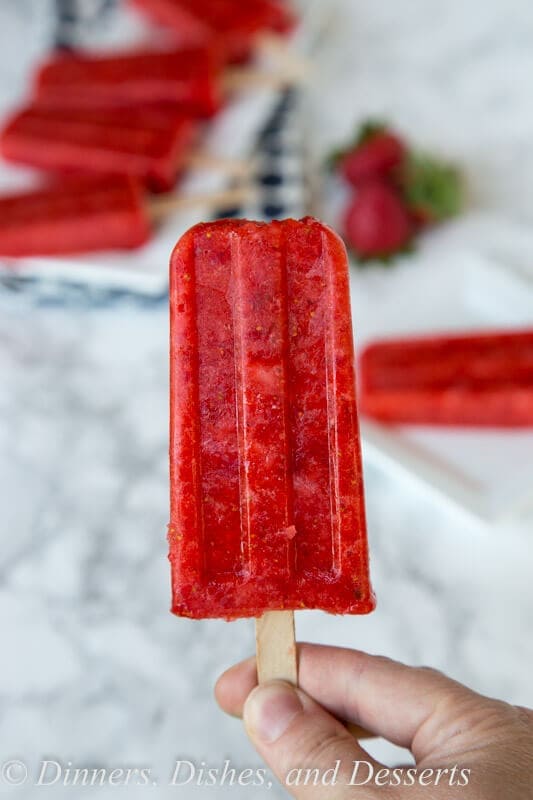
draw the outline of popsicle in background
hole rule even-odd
[[[367,346],[360,358],[360,406],[363,414],[386,423],[398,423],[507,428],[533,426],[533,329],[447,336],[434,336],[378,341]]]
[[[111,110],[27,107],[11,117],[0,134],[0,152],[6,160],[49,171],[103,173],[137,178],[147,187],[155,191],[169,191],[174,185],[178,176],[185,166],[199,128],[194,120],[182,114],[176,107],[153,105]]]
[[[0,258],[14,259],[33,256],[58,256],[116,250],[131,250],[141,247],[149,241],[156,226],[173,210],[198,207],[215,209],[233,202],[244,202],[251,189],[246,185],[206,194],[173,194],[147,198],[139,182],[127,177],[110,176],[97,178],[77,176],[31,191],[0,195]]]
[[[53,187],[0,197],[0,256],[11,257],[52,254],[56,255],[103,250],[136,248],[148,241],[150,234],[150,224],[144,209],[140,185],[129,179],[108,178],[97,180],[90,178],[77,178]]]
[[[82,107],[111,108],[141,104],[164,103],[177,106],[183,114],[208,119],[222,108],[227,97],[233,92],[244,89],[255,90],[262,87],[281,88],[302,80],[308,65],[271,41],[268,48],[273,68],[236,67],[227,70],[218,45],[201,45],[179,49],[126,51],[113,53],[83,53],[54,55],[36,71],[32,93],[34,103],[41,106],[78,109]]]
[[[107,106],[113,108],[137,104],[166,103],[179,105],[182,113],[204,117],[212,116],[221,106],[223,100],[222,65],[219,53],[215,48],[206,46],[166,50],[140,50],[133,52],[103,53],[97,54],[55,55],[40,66],[35,75],[33,94],[35,101],[40,105],[78,108],[82,106],[99,107]]]
[[[286,33],[294,27],[296,19],[289,3],[282,0],[194,0],[131,0],[131,4],[155,21],[171,29],[176,41],[184,45],[210,45],[216,42],[227,62],[240,62],[250,57],[261,33],[271,31],[280,34]]]
[[[180,239],[172,255],[170,273],[171,347],[171,518],[169,533],[174,613],[195,618],[260,616],[269,611],[316,608],[335,613],[368,613],[375,606],[369,578],[361,461],[354,379],[354,360],[346,251],[340,239],[328,228],[312,218],[268,223],[224,220],[196,225]]]

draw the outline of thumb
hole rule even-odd
[[[256,687],[248,696],[244,705],[243,718],[248,735],[258,752],[292,796],[298,799],[313,800],[330,796],[338,800],[353,798],[354,785],[361,786],[368,778],[368,785],[360,789],[359,798],[369,798],[375,796],[370,783],[372,775],[378,765],[358,744],[340,722],[333,717],[302,691],[283,681],[272,681]]]

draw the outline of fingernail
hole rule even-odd
[[[304,709],[296,690],[288,683],[276,681],[256,687],[250,694],[246,700],[243,712],[243,718],[246,726],[252,737],[267,743],[273,743],[286,731],[294,717]]]

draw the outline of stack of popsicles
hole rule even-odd
[[[228,83],[223,71],[228,59],[228,42],[234,59],[240,42],[240,55],[250,55],[260,33],[266,30],[288,30],[292,17],[280,0],[220,0],[194,4],[194,21],[210,29],[204,37],[184,26],[181,38],[171,48],[120,53],[69,55],[55,55],[37,70],[29,103],[7,120],[0,135],[0,150],[4,158],[15,163],[41,169],[55,181],[38,192],[0,198],[5,213],[0,220],[0,255],[46,254],[72,252],[72,212],[65,220],[65,238],[58,242],[59,209],[65,208],[65,197],[73,197],[81,227],[95,225],[90,249],[128,248],[146,241],[146,224],[143,236],[117,236],[117,205],[123,200],[122,220],[131,214],[132,195],[139,199],[142,192],[168,192],[174,189],[182,171],[190,164],[206,119],[214,115],[223,105]],[[98,225],[84,217],[93,206],[96,191],[103,210],[108,207],[110,225]],[[19,209],[24,204],[33,209],[34,235],[24,237],[30,218]],[[53,234],[45,238],[40,249],[36,231],[46,229],[47,219],[53,220]],[[167,4],[178,14],[180,6],[193,19],[187,0],[173,0]],[[159,17],[161,0],[152,3],[144,0],[143,9]],[[76,194],[72,182],[62,185],[64,177],[92,176],[94,180],[78,180]],[[82,251],[83,234],[76,244],[75,252]],[[110,188],[109,204],[105,198],[105,186]],[[55,211],[48,215],[48,203]]]

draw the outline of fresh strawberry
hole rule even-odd
[[[361,259],[386,259],[390,256],[407,248],[414,233],[411,217],[400,196],[394,188],[383,182],[373,182],[362,185],[347,209],[344,221],[345,238],[351,248]]]
[[[461,175],[455,167],[409,148],[404,140],[386,123],[378,121],[368,121],[360,130],[352,145],[336,151],[328,159],[329,167],[338,171],[357,191],[345,213],[344,224],[347,242],[361,260],[380,259],[384,261],[398,252],[405,251],[415,235],[423,229],[455,215],[462,209],[464,191]]]
[[[406,154],[406,150],[404,144],[394,133],[382,132],[372,136],[342,157],[339,164],[340,173],[350,183],[357,186],[368,180],[382,179],[392,174],[402,163]]]
[[[329,162],[332,167],[338,169],[343,177],[350,183],[357,186],[368,180],[379,180],[393,175],[396,169],[402,165],[407,155],[407,149],[402,139],[385,123],[373,121],[367,121],[360,129],[352,145],[334,152],[329,158]]]

